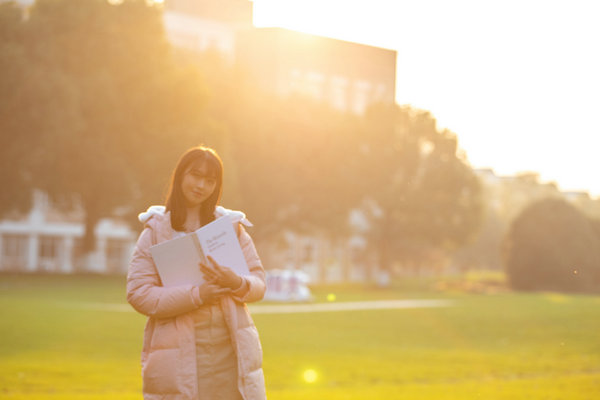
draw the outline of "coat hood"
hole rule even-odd
[[[233,223],[240,223],[244,225],[250,227],[254,225],[248,220],[243,212],[228,209],[221,206],[216,206],[214,215],[217,218],[227,215]],[[148,208],[145,212],[138,214],[138,220],[143,223],[145,223],[153,216],[161,216],[165,214],[166,206],[153,205]]]

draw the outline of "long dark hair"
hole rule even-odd
[[[206,165],[210,174],[213,175],[217,182],[214,190],[210,197],[201,204],[199,213],[202,226],[213,221],[215,208],[219,201],[222,193],[223,169],[223,165],[221,160],[217,153],[210,147],[199,146],[188,149],[180,158],[172,175],[166,201],[166,211],[170,211],[171,227],[178,231],[183,231],[187,215],[187,211],[185,199],[182,190],[182,182],[184,175],[193,164]]]

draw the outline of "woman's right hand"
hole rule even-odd
[[[223,296],[230,293],[232,291],[228,288],[221,287],[213,282],[208,281],[199,286],[199,295],[202,301],[202,304],[214,304]]]

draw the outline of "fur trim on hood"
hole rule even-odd
[[[215,209],[215,219],[226,215],[230,218],[233,223],[241,223],[246,226],[250,227],[254,225],[248,220],[243,212],[227,209],[221,206],[217,206]],[[165,211],[165,206],[159,206],[155,205],[150,207],[144,212],[138,214],[138,218],[140,222],[145,223],[154,215],[164,215]]]

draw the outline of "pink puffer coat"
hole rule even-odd
[[[198,288],[192,285],[163,288],[149,251],[150,246],[171,239],[172,235],[169,213],[160,215],[154,215],[146,222],[146,226],[137,243],[130,266],[127,279],[127,301],[139,312],[149,317],[145,328],[142,355],[143,396],[147,400],[172,400],[197,399],[199,390],[197,380],[194,329],[194,321],[190,312],[201,306]],[[262,351],[257,330],[244,303],[257,301],[263,298],[265,291],[265,274],[251,238],[241,225],[235,223],[241,245],[252,276],[247,276],[241,290],[223,298],[221,305],[238,361],[238,389],[245,400],[266,399],[265,387],[262,366]]]

